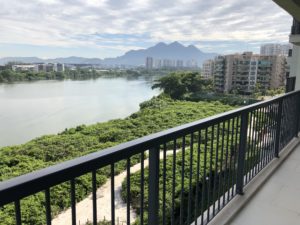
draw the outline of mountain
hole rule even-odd
[[[135,50],[127,51],[124,55],[114,58],[98,59],[100,58],[91,58],[77,57],[73,56],[65,58],[46,59],[42,59],[35,57],[12,57],[0,58],[0,65],[6,64],[8,62],[38,63],[54,63],[56,62],[68,64],[83,64],[112,65],[124,65],[137,66],[144,65],[146,57],[152,57],[158,59],[162,59],[181,60],[185,61],[189,60],[193,60],[197,61],[198,65],[202,65],[202,62],[207,59],[210,59],[218,55],[214,53],[207,53],[203,52],[197,48],[193,45],[185,46],[178,42],[174,42],[170,44],[166,44],[161,42],[154,46],[146,49]]]
[[[14,62],[31,63],[41,63],[45,62],[44,60],[36,57],[6,57],[4,58],[0,58],[0,65],[3,65],[9,62]]]
[[[145,58],[149,56],[154,58],[161,59],[184,60],[182,61],[193,60],[197,60],[198,65],[202,65],[203,61],[210,59],[218,55],[214,53],[205,53],[200,50],[194,46],[190,45],[186,47],[178,42],[174,42],[168,45],[162,42],[152,47],[146,49],[136,50],[132,50],[127,52],[122,56],[114,58],[103,59],[103,63],[107,65],[113,65],[117,64],[130,65],[136,66],[145,64]]]
[[[71,57],[63,58],[50,59],[46,60],[49,63],[56,63],[73,64],[102,64],[102,60],[98,58],[88,58],[72,56]]]
[[[13,62],[32,63],[55,63],[74,64],[102,64],[102,60],[97,58],[88,58],[71,56],[71,57],[62,58],[48,59],[43,59],[35,57],[10,57],[0,58],[0,65],[3,65],[9,62]]]

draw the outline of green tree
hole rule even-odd
[[[171,98],[176,99],[182,99],[186,96],[197,93],[204,93],[211,92],[213,89],[213,84],[212,80],[207,80],[202,78],[200,73],[196,72],[175,72],[161,78],[155,82],[155,83],[152,87],[153,89],[158,88],[162,89],[164,93],[170,96]]]

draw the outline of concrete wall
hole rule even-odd
[[[292,77],[296,76],[296,90],[300,90],[300,46],[293,45],[293,55],[291,61],[290,77]]]

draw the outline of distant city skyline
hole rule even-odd
[[[261,44],[272,43],[287,43],[292,21],[291,17],[271,0],[212,0],[208,1],[200,0],[167,0],[163,1],[155,0],[130,0],[126,1],[114,0],[32,0],[25,1],[17,0],[7,1],[0,0],[1,7],[0,38],[0,57],[9,57],[18,56],[22,57],[33,56],[44,58],[66,57],[72,56],[106,58],[123,55],[127,50],[145,49],[159,42],[171,43],[176,40],[185,45],[192,44],[203,51],[224,54],[247,51],[259,53]]]

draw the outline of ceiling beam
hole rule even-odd
[[[300,21],[300,0],[272,0],[276,3],[282,8],[285,10],[295,18],[299,21]]]

